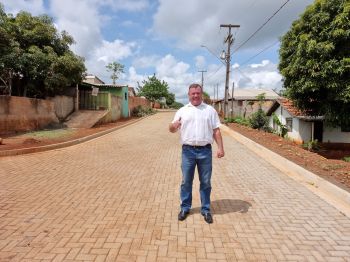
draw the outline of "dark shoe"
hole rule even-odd
[[[209,224],[213,223],[213,219],[211,213],[209,212],[202,214],[204,218],[205,221]]]
[[[187,216],[189,213],[189,211],[185,211],[181,210],[178,215],[178,220],[181,221],[185,220]]]

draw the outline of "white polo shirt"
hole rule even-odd
[[[184,106],[177,111],[174,118],[172,122],[173,123],[181,118],[181,126],[180,130],[181,136],[181,142],[182,144],[202,146],[213,143],[213,129],[219,128],[221,124],[219,118],[219,117],[216,111],[213,107],[202,102],[199,106],[194,106],[190,103]]]

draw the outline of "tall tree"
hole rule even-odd
[[[138,95],[146,97],[148,100],[152,101],[156,101],[162,98],[162,97],[167,98],[169,93],[168,92],[168,85],[164,80],[162,81],[158,80],[154,74],[152,77],[148,77],[148,80],[144,80],[143,82],[143,86],[138,87]]]
[[[168,106],[172,105],[175,101],[175,94],[168,92],[168,95],[166,97],[166,103]]]
[[[113,62],[111,63],[110,63],[106,66],[107,70],[107,71],[112,72],[111,78],[113,82],[113,86],[114,85],[116,84],[116,80],[118,79],[120,74],[123,73],[124,73],[124,65],[121,64],[117,62]]]
[[[298,20],[294,22],[291,28],[282,38],[280,53],[280,60],[279,69],[283,77],[285,93],[295,104],[298,108],[314,116],[321,115],[325,117],[326,122],[335,126],[350,126],[350,50],[349,46],[350,40],[350,0],[316,0],[313,4],[308,7],[304,13]]]
[[[0,54],[0,76],[3,82],[14,83],[13,95],[36,97],[44,97],[54,95],[69,86],[80,82],[86,70],[84,63],[83,58],[75,55],[68,47],[75,42],[65,31],[59,33],[55,27],[51,18],[45,15],[39,16],[33,16],[29,13],[25,12],[20,12],[15,17],[11,15],[6,15],[0,6],[0,35],[7,38],[0,40]],[[6,52],[2,52],[3,48],[3,41],[7,41],[6,47]]]

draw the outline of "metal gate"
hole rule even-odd
[[[83,90],[79,90],[79,109],[86,110],[105,110],[110,108],[111,106],[111,96],[109,92],[98,92],[97,96],[93,96],[91,91]]]

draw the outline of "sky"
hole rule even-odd
[[[53,18],[55,26],[59,32],[66,30],[76,41],[70,48],[75,54],[84,57],[87,73],[95,75],[107,84],[112,84],[111,73],[106,70],[107,63],[118,62],[125,66],[124,73],[117,79],[117,84],[131,86],[136,88],[155,73],[157,78],[168,83],[170,92],[174,93],[178,102],[187,103],[188,86],[192,83],[201,83],[203,74],[203,89],[213,98],[216,87],[219,99],[224,97],[226,70],[225,62],[219,58],[222,50],[228,50],[224,41],[228,33],[228,28],[220,28],[221,24],[239,25],[239,28],[232,28],[234,41],[231,47],[230,76],[229,86],[236,88],[257,88],[280,90],[282,86],[282,77],[278,71],[280,37],[286,33],[294,21],[298,19],[308,5],[312,4],[313,0],[224,0],[218,1],[208,0],[48,0],[0,0],[6,12],[15,15],[21,11],[26,11],[35,16],[45,14]],[[265,22],[266,23],[251,39],[246,42]]]

